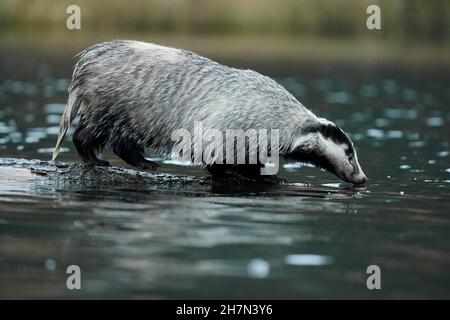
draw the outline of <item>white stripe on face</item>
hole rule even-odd
[[[303,151],[311,150],[315,149],[317,145],[317,133],[309,133],[307,134],[302,136],[295,139],[292,144],[290,150],[291,152],[300,147]]]
[[[328,160],[334,164],[340,167],[348,163],[348,160],[344,147],[347,148],[349,147],[345,144],[337,144],[333,141],[330,139],[324,138],[322,135],[322,138],[318,140],[320,144],[319,147],[322,153],[327,156]]]

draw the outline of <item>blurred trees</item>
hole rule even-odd
[[[68,5],[77,4],[82,8],[82,30],[90,32],[99,32],[118,31],[126,33],[137,32],[195,34],[239,34],[264,35],[269,34],[295,36],[299,35],[327,37],[352,37],[377,36],[386,39],[413,41],[424,40],[447,45],[450,40],[449,30],[450,24],[450,0],[342,0],[338,1],[322,0],[124,0],[0,0],[0,32],[9,32],[25,30],[44,31],[64,29],[66,16],[65,9]],[[378,4],[381,9],[382,31],[369,31],[366,27],[366,8],[371,4]]]

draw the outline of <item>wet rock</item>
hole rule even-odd
[[[9,158],[0,158],[0,166],[4,167],[26,169],[30,170],[30,173],[37,176],[42,176],[68,183],[80,184],[93,183],[101,185],[122,184],[148,184],[155,185],[162,184],[166,185],[171,184],[206,184],[211,179],[208,177],[198,177],[168,174],[155,172],[147,172],[124,168],[114,167],[94,167],[83,164],[74,164],[58,162]]]

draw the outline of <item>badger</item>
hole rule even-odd
[[[291,161],[307,163],[326,170],[347,182],[357,185],[363,185],[367,179],[360,166],[355,148],[349,136],[333,122],[317,116],[303,105],[290,93],[274,80],[255,71],[235,68],[223,65],[190,51],[132,40],[115,40],[90,46],[79,54],[68,90],[68,101],[61,120],[57,141],[52,160],[58,156],[63,139],[74,118],[79,115],[79,122],[73,134],[73,142],[82,160],[90,165],[109,166],[109,162],[96,156],[105,146],[130,165],[145,170],[155,170],[159,165],[144,156],[148,148],[157,154],[169,156],[175,143],[171,137],[172,132],[180,128],[192,129],[196,121],[201,121],[204,127],[224,130],[228,128],[253,129],[279,129],[279,144],[269,151]],[[207,164],[207,168],[213,176],[228,172],[233,174],[256,175],[254,168],[264,165],[259,160],[256,165]]]

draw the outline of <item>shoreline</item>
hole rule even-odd
[[[187,49],[209,57],[234,61],[244,65],[258,64],[262,62],[282,64],[305,64],[311,62],[320,62],[326,64],[357,64],[378,65],[376,64],[439,66],[448,65],[448,58],[450,54],[450,46],[439,46],[428,43],[395,43],[377,38],[332,39],[324,38],[256,36],[221,36],[203,35],[199,36],[143,33],[136,34],[114,33],[95,35],[68,30],[64,32],[34,33],[0,33],[0,41],[2,49],[29,48],[44,53],[48,52],[74,55],[85,47],[95,43],[116,39],[131,39],[138,40]]]

